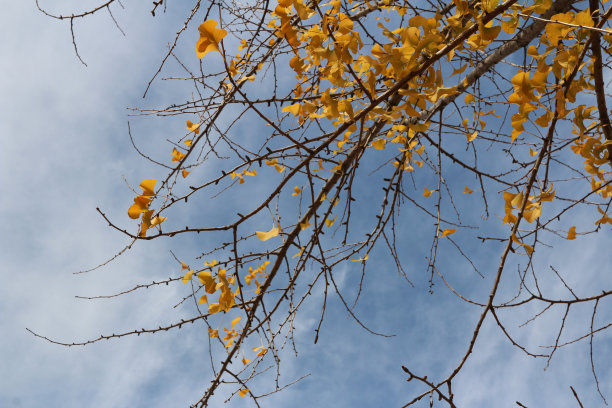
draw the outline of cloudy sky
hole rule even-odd
[[[108,300],[88,301],[74,297],[111,294],[147,282],[181,275],[170,250],[185,257],[202,250],[188,237],[138,244],[109,265],[93,272],[75,275],[78,271],[96,266],[131,243],[122,235],[110,229],[96,211],[97,206],[124,225],[130,222],[125,213],[133,197],[123,178],[134,184],[160,171],[136,155],[127,136],[128,119],[136,139],[157,157],[167,156],[168,145],[163,142],[186,118],[140,120],[128,117],[128,106],[162,106],[172,99],[189,99],[189,88],[156,81],[146,100],[140,98],[186,13],[172,1],[168,11],[151,18],[149,2],[125,1],[125,9],[112,9],[126,36],[117,29],[107,13],[74,23],[79,50],[87,68],[75,57],[68,23],[42,16],[32,0],[5,3],[0,17],[3,45],[0,49],[0,188],[0,254],[0,407],[184,407],[199,399],[210,379],[207,335],[201,326],[151,336],[129,337],[82,347],[61,347],[32,336],[25,328],[62,342],[80,341],[107,334],[170,323],[194,315],[194,307],[172,308],[188,291],[179,283]],[[420,391],[418,384],[406,383],[401,364],[432,378],[444,377],[467,347],[466,339],[478,317],[479,309],[459,301],[439,284],[433,296],[428,293],[428,274],[411,274],[412,286],[398,276],[390,264],[382,263],[368,283],[368,301],[360,304],[360,315],[374,330],[397,335],[389,339],[370,335],[351,320],[337,299],[331,299],[319,344],[312,345],[322,296],[314,295],[296,322],[298,356],[283,356],[283,384],[311,374],[297,385],[261,401],[266,407],[399,407]],[[576,406],[569,387],[574,386],[586,407],[604,406],[593,385],[587,341],[560,350],[546,371],[546,361],[530,359],[511,346],[489,318],[485,324],[475,352],[455,385],[459,407],[513,407],[518,400],[527,407]],[[562,266],[571,284],[584,296],[612,286],[609,256],[603,255],[610,242],[610,233],[582,238],[576,253],[565,249],[563,241],[540,257],[535,267]],[[451,260],[440,260],[440,267],[469,294],[489,287],[502,247],[488,247],[486,251],[474,246],[486,278],[481,279],[467,266],[456,267]],[[604,331],[594,341],[601,391],[612,401],[612,334]],[[516,331],[518,338],[537,349],[539,345],[550,344],[550,331],[557,327],[561,311],[556,310],[528,331]],[[569,340],[588,329],[590,310],[577,308],[562,339]],[[428,247],[420,237],[430,232],[417,225],[403,233],[406,253]],[[612,303],[602,301],[596,326],[607,324],[612,317]],[[537,309],[527,309],[524,316],[507,316],[507,326],[514,330]],[[338,275],[350,293],[354,265],[347,265]],[[425,259],[405,257],[409,271],[424,271]],[[70,12],[78,1],[50,2],[57,12]],[[560,283],[551,283],[551,295],[566,296]],[[228,406],[251,406],[249,401],[233,398]],[[193,44],[183,40],[178,52],[191,52]],[[218,395],[213,406],[222,406],[226,395]],[[266,382],[255,382],[264,394]],[[188,34],[196,38],[196,26]]]

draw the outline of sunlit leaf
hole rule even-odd
[[[468,186],[465,186],[463,193],[466,194],[471,194],[473,193],[473,189],[472,191]]]
[[[183,284],[184,283],[189,283],[187,282],[191,281],[194,272],[193,270],[189,270],[184,276],[182,279]]]
[[[139,186],[143,191],[143,196],[154,196],[155,194],[155,190],[154,192],[156,181],[158,180],[154,179],[146,179],[141,182]]]
[[[456,229],[445,229],[441,232],[440,237],[445,237],[455,233],[456,231]]]
[[[301,256],[303,252],[305,247],[303,246],[302,246],[299,252],[292,256],[292,258],[295,258]]]
[[[130,218],[135,219],[139,218],[141,213],[148,210],[149,205],[151,201],[150,197],[144,196],[138,196],[134,199],[134,203],[128,210],[128,214]]]
[[[568,232],[567,239],[570,240],[574,240],[576,237],[576,228],[577,227],[573,226],[571,227],[570,227]]]
[[[200,127],[200,124],[195,124],[188,120],[186,122],[187,128],[189,131],[197,133]],[[192,143],[187,144],[188,146]]]
[[[326,219],[325,222],[326,226],[329,227],[333,226],[333,225],[335,222],[337,218],[337,216],[332,219]]]
[[[278,236],[280,232],[280,228],[278,227],[273,227],[272,229],[266,232],[259,231],[255,231],[258,238],[262,241],[266,241],[274,237]]]
[[[247,388],[243,388],[245,389],[241,389],[238,393],[240,397],[244,397],[249,391],[249,389]],[[244,362],[244,359],[243,360]]]
[[[208,53],[212,51],[216,51],[220,52],[219,43],[227,34],[227,30],[216,28],[218,22],[213,20],[206,21],[198,27],[200,37],[196,44],[196,51],[197,57],[201,59]]]
[[[386,140],[381,138],[382,139],[378,139],[372,142],[372,146],[377,150],[383,150],[385,146],[386,142]]]
[[[209,308],[208,313],[211,314],[215,314],[221,311],[221,305],[218,303],[211,303],[213,304],[209,304]]]
[[[351,262],[364,262],[368,260],[369,258],[369,254],[366,254],[363,258],[355,259],[351,259]]]

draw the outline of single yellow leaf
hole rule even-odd
[[[351,262],[364,262],[368,260],[369,258],[369,254],[366,254],[363,258],[355,259],[351,259]]]
[[[197,133],[200,127],[200,124],[195,124],[188,120],[186,122],[187,128],[189,131]],[[188,145],[187,141],[185,142],[188,146],[191,144],[191,140],[189,144]]]
[[[567,239],[570,240],[574,240],[576,237],[576,228],[577,227],[573,226],[571,227],[570,227],[568,232]]]
[[[148,210],[148,207],[151,201],[149,197],[140,195],[134,198],[134,203],[128,210],[128,214],[130,218],[135,219],[139,218],[141,213]]]
[[[185,154],[184,154],[176,149],[177,148],[173,148],[172,155],[172,162],[180,162],[185,156]]]
[[[184,276],[182,279],[182,282],[186,284],[187,283],[191,280],[194,272],[193,270],[189,270]]]
[[[300,227],[302,231],[306,229],[310,226],[309,219],[303,222],[300,222]]]
[[[292,258],[295,258],[301,256],[303,252],[305,247],[303,246],[302,246],[299,252],[292,256]]]
[[[378,139],[372,142],[372,146],[377,150],[383,150],[385,146],[386,142],[386,140],[381,138],[382,139]]]
[[[541,216],[541,203],[538,203],[533,205],[530,209],[524,211],[523,216],[529,223],[531,223]]]
[[[143,192],[142,196],[153,196],[155,195],[154,188],[155,190],[156,179],[146,179],[141,182],[139,187],[143,190]]]
[[[213,304],[209,304],[209,314],[214,314],[218,313],[221,309],[221,305],[218,303],[211,303]]]
[[[519,241],[515,234],[512,234],[511,238],[513,242],[514,242],[519,245],[524,247],[527,253],[530,255],[533,253],[533,247],[527,244],[525,244]]]
[[[189,147],[190,146],[191,146],[193,141],[192,139],[188,139],[184,141],[184,144]]]
[[[329,227],[333,226],[333,225],[335,222],[337,218],[337,216],[332,219],[326,219],[325,222],[326,226]]]
[[[535,151],[530,148],[529,151],[530,156],[534,157],[535,156],[538,154],[538,151]]]
[[[197,274],[199,280],[201,284],[205,285],[205,291],[210,294],[211,294],[215,293],[216,289],[216,282],[214,278],[212,276],[211,272],[207,271],[202,271]]]
[[[183,179],[184,178],[186,178],[188,174],[189,176],[190,172],[183,169],[182,172]]]
[[[467,140],[468,142],[472,142],[477,136],[478,135],[478,131],[475,131],[471,134],[466,134]]]
[[[463,193],[466,194],[471,194],[473,193],[473,189],[472,191],[468,186],[465,186]]]
[[[212,51],[220,51],[218,43],[227,35],[227,31],[223,29],[217,28],[217,21],[211,20],[206,21],[198,27],[200,37],[196,44],[196,51],[197,57],[201,59],[208,53]]]
[[[208,300],[206,295],[204,295],[199,299],[198,304],[207,303],[208,303]]]
[[[271,238],[278,236],[280,232],[280,228],[278,227],[273,227],[272,229],[267,232],[257,231],[256,232],[257,237],[262,241],[266,241],[270,239]]]
[[[464,98],[465,104],[469,104],[474,102],[474,95],[469,93],[467,93]]]
[[[429,197],[434,192],[438,190],[436,189],[432,190],[428,190],[427,187],[424,187],[424,194],[423,192],[424,197]]]
[[[296,103],[285,107],[280,111],[283,112],[288,112],[294,115],[295,116],[299,116],[299,115],[301,111],[301,107],[300,103]]]
[[[181,264],[181,268],[182,270],[186,270],[189,269],[188,265],[184,264],[186,263],[180,262]]]
[[[249,391],[249,389],[247,388],[243,389],[241,389],[238,394],[239,394],[240,397],[244,397]]]
[[[294,189],[294,193],[292,193],[292,196],[298,196],[301,192],[302,190],[297,186],[295,186]]]
[[[236,324],[241,320],[241,317],[239,316],[237,317],[236,318],[232,320],[231,324],[232,330]]]
[[[499,0],[482,0],[481,4],[484,11],[485,11],[488,13],[492,12],[497,6],[499,2]]]
[[[245,358],[244,356],[242,359],[242,363],[245,365],[246,365],[251,361]]]
[[[208,330],[209,336],[209,337],[213,338],[217,338],[218,336],[218,330],[209,328]]]
[[[441,234],[440,237],[443,237],[448,236],[456,232],[456,229],[444,229]]]

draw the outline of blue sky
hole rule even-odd
[[[188,117],[129,119],[126,106],[159,106],[190,98],[191,87],[158,80],[143,103],[141,96],[183,18],[181,7],[171,2],[168,13],[150,17],[150,3],[125,2],[125,10],[112,9],[127,36],[123,36],[106,13],[75,24],[80,54],[89,66],[83,66],[74,55],[68,25],[41,15],[32,0],[4,4],[0,27],[4,39],[0,57],[0,134],[3,142],[0,151],[0,213],[4,221],[0,230],[0,379],[0,407],[183,407],[199,399],[211,377],[206,329],[198,325],[171,332],[103,342],[83,348],[52,345],[26,332],[26,327],[53,339],[69,342],[177,321],[197,313],[192,304],[172,307],[190,292],[181,282],[112,299],[90,301],[74,298],[113,293],[147,282],[181,276],[170,249],[181,259],[194,257],[216,242],[214,237],[181,236],[141,243],[107,266],[91,273],[73,275],[77,271],[96,266],[131,242],[108,227],[95,210],[97,206],[122,225],[131,225],[126,213],[134,195],[122,180],[124,176],[132,185],[161,171],[138,157],[126,136],[128,119],[137,141],[156,157],[167,160],[170,145],[165,142]],[[368,334],[351,319],[335,296],[330,299],[319,343],[313,344],[323,293],[315,291],[295,322],[298,358],[287,348],[281,354],[282,384],[311,374],[293,387],[261,401],[265,407],[400,407],[421,390],[416,383],[406,383],[401,364],[431,378],[444,378],[462,353],[481,310],[458,300],[437,279],[434,294],[429,294],[425,258],[433,231],[431,221],[414,215],[401,222],[401,257],[414,287],[398,275],[382,247],[370,255],[378,261],[367,270],[365,292],[355,311],[371,329],[397,335],[389,339]],[[586,407],[604,406],[593,385],[586,341],[560,350],[546,371],[545,362],[526,357],[510,344],[490,318],[485,323],[474,353],[454,386],[459,407],[514,407],[516,399],[528,407],[575,406],[569,387],[573,384]],[[553,249],[541,248],[534,268],[547,271],[549,263],[560,267],[567,281],[583,296],[611,287],[608,231],[572,242],[557,240]],[[481,279],[447,242],[442,242],[439,267],[456,287],[480,300],[486,299],[502,248],[499,244],[466,243],[485,277]],[[530,308],[502,317],[518,338],[533,348],[550,343],[550,332],[559,325],[559,309],[532,325],[532,329],[518,331],[517,326],[538,310]],[[595,337],[596,363],[603,395],[612,400],[611,337],[609,330]],[[353,295],[361,272],[356,264],[341,265],[335,275],[344,294]],[[588,326],[591,309],[576,307],[562,338],[568,340],[582,334]],[[178,55],[191,54],[197,33],[194,25],[179,45]],[[375,199],[375,178],[366,178],[357,191],[366,201]],[[566,296],[563,286],[550,275],[543,274],[550,296]],[[609,299],[599,305],[598,325],[608,324],[612,316]],[[517,273],[506,274],[500,298],[510,299]],[[207,217],[222,217],[225,207],[222,200],[206,204]],[[273,376],[263,376],[250,387],[261,393],[271,389]],[[569,225],[592,222],[593,214],[576,210]],[[261,129],[245,126],[236,129],[245,140],[256,138]],[[233,388],[221,388],[211,406],[221,406]],[[198,213],[174,212],[176,223],[198,219]],[[234,397],[227,406],[252,406],[249,400]],[[56,9],[69,11],[77,2],[65,1]],[[170,62],[166,76],[176,72],[176,64]],[[418,180],[417,193],[431,180]],[[525,260],[515,256],[508,269]],[[374,157],[370,163],[374,168],[382,158]],[[241,193],[247,197],[255,187]]]

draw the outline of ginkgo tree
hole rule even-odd
[[[251,399],[258,407],[264,397],[283,388],[267,368],[282,365],[278,355],[294,337],[296,318],[315,292],[324,294],[313,342],[318,340],[329,296],[336,296],[347,314],[364,329],[364,335],[380,335],[361,319],[354,305],[368,302],[363,278],[391,265],[407,280],[425,274],[432,292],[436,283],[477,308],[470,337],[444,377],[435,378],[399,362],[406,378],[422,385],[414,396],[406,391],[405,407],[425,402],[453,407],[463,390],[451,388],[473,354],[477,352],[484,322],[491,319],[516,351],[549,363],[556,353],[572,352],[567,346],[589,340],[592,378],[602,401],[592,342],[612,324],[594,325],[598,308],[610,305],[610,286],[578,296],[561,276],[575,271],[556,271],[552,281],[539,266],[538,253],[570,240],[578,250],[582,236],[596,234],[602,240],[610,240],[612,133],[608,87],[612,48],[611,5],[608,1],[538,0],[367,1],[347,0],[212,1],[205,4],[197,1],[166,6],[185,8],[186,20],[157,72],[161,72],[170,56],[177,59],[194,88],[191,100],[169,103],[165,109],[138,108],[139,114],[184,116],[186,127],[177,128],[157,171],[138,181],[133,204],[126,202],[127,216],[97,210],[113,229],[135,242],[188,234],[205,235],[219,244],[177,262],[174,278],[141,286],[184,284],[186,299],[194,299],[194,317],[155,328],[108,335],[78,343],[59,343],[71,346],[132,334],[158,333],[196,322],[207,328],[211,353],[221,358],[199,400],[184,402],[207,407],[214,393]],[[546,347],[535,350],[520,341],[502,318],[513,313],[534,322],[550,309],[562,311]],[[202,211],[191,204],[201,199],[222,201],[224,218],[204,217],[185,227],[174,220],[172,214]],[[587,306],[592,311],[591,325],[577,337],[560,341],[563,330],[573,324],[569,310]],[[401,241],[414,223],[428,228],[430,247],[424,254],[406,250]],[[87,12],[62,15],[45,14],[69,22],[77,58],[80,58],[73,22],[115,6],[116,0],[110,0]],[[441,257],[474,269],[478,273],[451,281],[441,265]],[[482,261],[470,252],[484,244],[498,267],[481,270]],[[471,278],[491,282],[485,293],[461,293]],[[256,376],[272,376],[267,390],[251,386]],[[348,267],[354,278],[339,286],[337,270]],[[409,258],[423,260],[422,269],[406,271],[404,265]],[[572,213],[585,210],[592,219],[576,225]],[[561,283],[568,289],[559,296],[544,286]],[[182,45],[192,50],[187,58],[175,54]],[[242,133],[250,126],[259,130],[247,140]],[[153,2],[153,17],[163,1]]]

